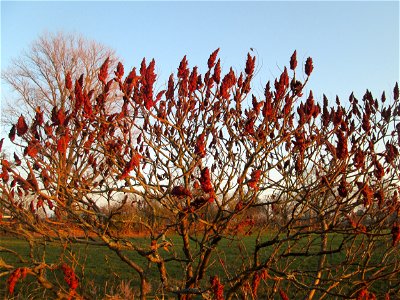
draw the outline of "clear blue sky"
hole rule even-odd
[[[259,72],[255,84],[256,92],[260,93],[266,81],[278,76],[283,66],[288,64],[291,53],[297,48],[299,62],[310,56],[314,59],[314,71],[309,86],[320,101],[324,91],[332,102],[337,93],[345,101],[353,90],[360,99],[368,87],[377,98],[384,89],[391,95],[395,81],[399,81],[399,2],[367,1],[348,2],[342,1],[328,2],[322,1],[302,2],[298,1],[286,2],[281,1],[275,2],[124,2],[33,2],[1,1],[1,68],[8,67],[11,58],[16,57],[35,39],[45,31],[55,31],[76,32],[114,48],[127,66],[139,65],[142,57],[155,58],[161,86],[171,72],[175,72],[181,58],[187,53],[190,66],[197,65],[204,70],[209,54],[219,46],[225,72],[231,65],[238,70],[244,66],[245,58],[251,46],[258,55]]]

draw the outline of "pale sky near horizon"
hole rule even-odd
[[[237,71],[244,67],[246,55],[251,47],[257,56],[258,75],[254,84],[255,93],[260,95],[266,82],[275,78],[289,61],[291,54],[297,49],[299,64],[303,65],[308,55],[314,59],[314,70],[307,89],[313,89],[316,100],[321,101],[324,92],[333,103],[336,93],[345,101],[353,90],[357,98],[361,98],[367,88],[378,98],[384,89],[391,96],[394,85],[399,79],[399,2],[367,1],[345,2],[312,1],[308,2],[297,1],[221,2],[181,2],[91,1],[87,2],[71,1],[62,2],[54,1],[33,2],[1,1],[1,69],[9,67],[12,58],[17,58],[41,33],[62,31],[79,33],[88,38],[96,40],[114,49],[127,66],[139,66],[142,58],[155,58],[160,82],[159,86],[163,85],[171,72],[175,72],[183,56],[187,54],[190,66],[198,65],[200,70],[204,70],[210,53],[219,47],[223,70],[227,72],[232,65]],[[2,82],[2,102],[7,95],[7,90]]]

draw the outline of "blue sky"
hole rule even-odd
[[[190,65],[197,65],[204,71],[209,54],[219,46],[224,70],[228,71],[231,65],[237,70],[243,68],[247,52],[252,47],[257,55],[259,72],[254,85],[256,93],[261,94],[267,80],[273,80],[289,62],[290,55],[297,48],[298,60],[304,62],[309,55],[314,59],[314,71],[308,87],[321,102],[323,92],[333,101],[337,93],[345,101],[353,90],[360,99],[368,87],[377,98],[384,89],[391,95],[395,81],[399,81],[399,2],[367,1],[348,2],[342,1],[329,2],[325,1],[304,2],[300,1],[222,2],[129,2],[96,1],[84,2],[73,1],[61,2],[56,1],[39,2],[1,1],[1,68],[9,67],[11,59],[19,56],[41,33],[62,31],[78,33],[114,48],[126,66],[140,65],[142,57],[155,58],[161,86],[167,79],[170,73],[175,71],[183,55],[187,54]],[[2,83],[2,100],[7,91]]]

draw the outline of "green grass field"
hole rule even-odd
[[[79,292],[85,295],[90,299],[99,299],[115,293],[121,288],[121,281],[125,288],[137,294],[139,278],[135,271],[120,260],[114,252],[102,246],[74,245],[70,248],[63,249],[51,243],[43,244],[35,249],[35,253],[30,253],[30,248],[27,242],[11,238],[1,237],[0,246],[6,247],[19,253],[26,262],[32,262],[31,256],[37,261],[41,261],[44,255],[47,264],[59,264],[62,260],[74,265],[80,280]],[[249,256],[255,245],[255,236],[246,236],[240,241],[222,241],[211,261],[209,275],[215,275],[224,276],[224,270],[220,260],[224,262],[225,271],[232,275],[235,271],[251,265],[251,255]],[[275,263],[275,267],[283,269],[287,267],[287,271],[301,270],[306,282],[313,277],[308,274],[317,269],[318,257],[289,258]],[[160,282],[158,278],[158,271],[156,265],[148,265],[145,259],[134,253],[127,252],[128,256],[145,269],[150,279],[151,290],[153,294],[160,289]],[[37,295],[38,291],[34,291],[33,278],[28,276],[24,281],[16,283],[16,299],[25,299],[32,295]],[[177,262],[172,262],[167,265],[169,280],[173,282],[179,282],[182,278],[183,267]],[[345,253],[338,253],[327,256],[327,265],[333,267],[328,273],[333,276],[335,272],[334,266],[340,266],[345,260]],[[0,252],[1,257],[4,261],[17,267],[28,265],[19,261],[12,253]],[[61,271],[57,270],[46,274],[49,278],[54,279],[65,285]],[[0,277],[0,295],[7,297],[6,277]],[[182,244],[178,237],[170,237],[178,253],[182,248]],[[330,246],[335,247],[339,242],[340,238],[331,235]],[[268,258],[272,250],[268,248],[262,251],[261,258]],[[385,289],[385,282],[380,282],[373,286],[375,290]],[[144,238],[137,238],[138,242],[149,245],[149,240]],[[300,249],[305,245],[302,241],[296,245],[296,249]],[[300,296],[298,291],[290,295],[296,299]],[[378,251],[373,260],[380,260]],[[45,298],[52,298],[47,294],[40,294]],[[315,249],[318,249],[318,239],[316,238]],[[162,250],[164,255],[172,255]],[[357,265],[349,267],[356,269]],[[283,282],[281,286],[287,285]]]

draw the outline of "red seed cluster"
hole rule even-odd
[[[339,130],[337,133],[338,139],[338,141],[336,149],[336,154],[337,158],[343,160],[347,159],[348,155],[348,145],[347,138],[342,131]]]
[[[203,133],[199,135],[196,142],[195,153],[197,155],[201,158],[204,158],[206,155],[205,135],[205,133]]]
[[[211,193],[214,191],[211,180],[210,172],[207,166],[201,171],[200,183],[202,188],[205,193]]]
[[[399,153],[397,147],[390,143],[387,143],[386,146],[386,152],[385,156],[386,160],[389,164],[392,164],[397,157],[398,157]]]
[[[214,64],[215,66],[215,61],[217,56],[220,49],[219,48],[215,50],[210,56],[208,60],[208,67],[209,69],[213,68]]]
[[[17,135],[20,136],[24,135],[28,130],[28,126],[25,121],[24,117],[21,115],[18,120],[17,124],[16,125]]]
[[[252,172],[250,180],[248,182],[248,186],[253,189],[258,189],[258,185],[262,172],[261,174],[261,170],[257,169]]]
[[[370,188],[368,184],[366,184],[362,187],[361,194],[363,195],[364,199],[364,205],[365,207],[369,206],[373,203],[374,193],[372,189]]]
[[[289,300],[289,298],[287,294],[281,289],[279,291],[280,296],[282,300]]]
[[[255,60],[256,60],[255,56],[253,57],[252,58],[250,54],[248,54],[247,57],[246,65],[245,69],[245,73],[249,76],[253,75],[255,67]]]
[[[213,276],[210,280],[212,290],[215,298],[213,299],[220,300],[224,300],[224,295],[223,291],[224,289],[224,285],[222,284],[221,283],[218,276]]]
[[[117,70],[115,72],[115,76],[119,79],[121,79],[124,74],[124,67],[122,63],[120,61],[117,66]]]
[[[297,51],[295,50],[292,55],[290,59],[290,68],[291,70],[295,70],[297,66]]]
[[[365,288],[358,292],[356,300],[375,300],[377,299],[374,293],[370,292]]]
[[[310,76],[313,70],[313,61],[311,57],[308,57],[306,61],[305,68],[305,72],[307,76]]]
[[[180,186],[174,186],[171,192],[171,195],[175,196],[179,198],[190,197],[192,197],[192,195],[190,191],[183,186],[179,185]]]
[[[100,68],[100,71],[98,77],[101,82],[105,85],[106,85],[106,81],[108,76],[108,69],[110,60],[108,57],[104,62]]]
[[[220,83],[221,77],[221,71],[220,60],[219,58],[216,64],[214,69],[214,73],[212,77],[214,81],[218,84]]]
[[[251,288],[252,293],[255,297],[257,295],[258,289],[261,279],[260,273],[258,272],[256,272],[253,276]]]
[[[154,106],[155,102],[153,98],[153,87],[156,79],[155,68],[155,62],[154,58],[146,68],[146,63],[144,59],[143,59],[140,71],[141,75],[141,92],[143,99],[144,105],[147,110],[149,110]]]
[[[66,74],[65,81],[65,85],[67,89],[71,91],[72,89],[72,80],[71,75],[69,72]]]
[[[71,290],[75,291],[78,287],[79,283],[79,281],[73,269],[65,263],[61,265],[61,268],[64,274],[64,279],[67,284]]]
[[[128,177],[130,172],[136,168],[139,168],[140,164],[140,160],[144,157],[138,153],[134,151],[131,153],[131,157],[129,161],[127,162],[126,163],[123,171],[120,177],[121,180],[126,178]]]
[[[348,189],[347,187],[348,185],[346,181],[345,177],[343,177],[338,188],[338,192],[339,196],[343,197],[343,198],[347,197],[348,193]]]
[[[25,268],[16,268],[11,274],[7,280],[8,290],[10,294],[13,294],[14,292],[15,286],[18,281],[25,278],[27,274],[27,269]]]
[[[395,223],[396,224],[393,224],[391,232],[392,236],[392,245],[395,246],[397,245],[400,240],[400,228],[399,224]]]
[[[229,99],[230,95],[229,90],[236,82],[236,78],[233,69],[231,68],[229,73],[223,78],[222,83],[220,89],[220,94],[223,99]]]

